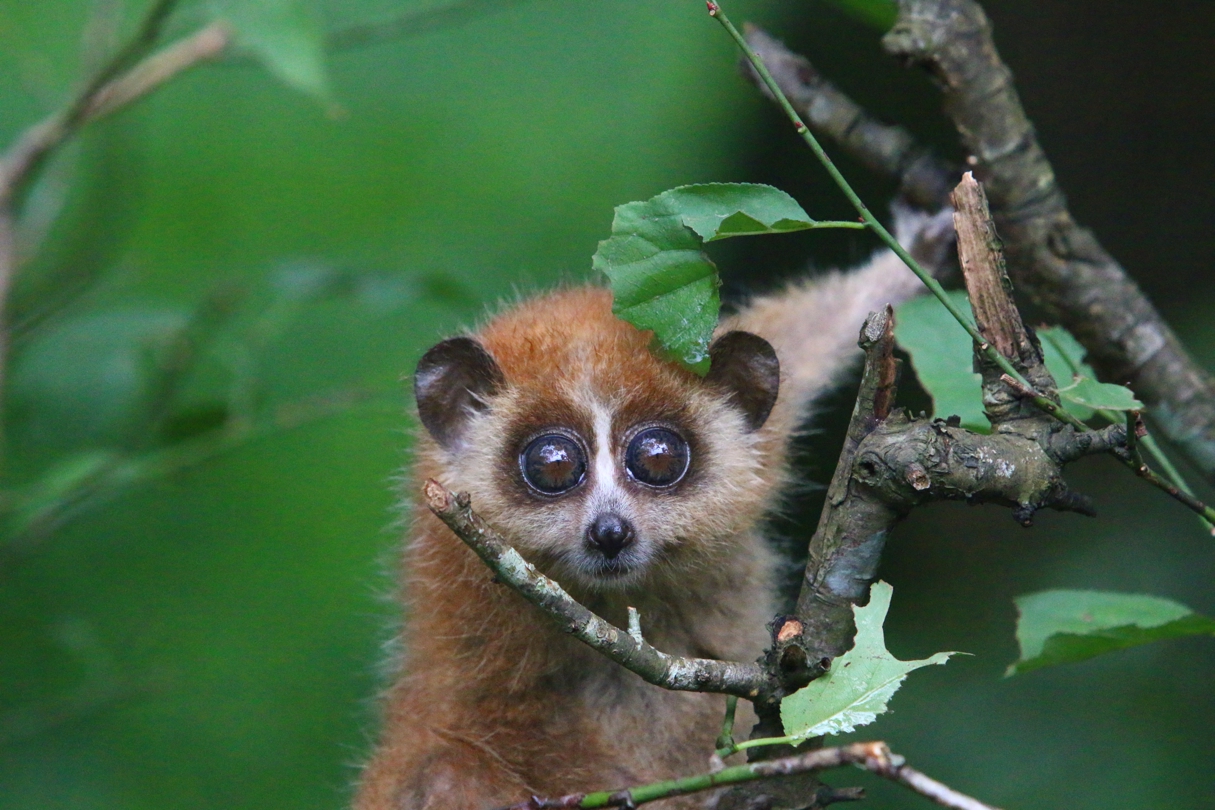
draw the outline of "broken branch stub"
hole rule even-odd
[[[1117,424],[1098,431],[1077,430],[1041,410],[995,364],[977,361],[983,375],[984,401],[995,429],[991,435],[972,432],[946,420],[916,419],[894,407],[893,312],[871,313],[859,340],[866,354],[864,372],[848,432],[816,531],[810,542],[808,561],[795,615],[803,628],[800,634],[780,632],[764,662],[787,693],[821,674],[834,658],[850,648],[855,630],[851,607],[864,599],[873,580],[889,530],[916,506],[942,499],[1011,506],[1014,519],[1027,527],[1038,509],[1049,508],[1093,514],[1088,499],[1070,490],[1062,477],[1063,466],[1081,456],[1109,451],[1125,444],[1125,427]],[[1055,386],[1033,333],[1025,327],[1011,295],[1011,288],[981,186],[969,174],[954,191],[959,254],[980,333],[1003,353],[1042,395],[1053,398]]]

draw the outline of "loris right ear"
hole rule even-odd
[[[750,431],[758,430],[766,421],[777,399],[780,381],[780,365],[775,351],[768,341],[754,334],[743,331],[731,331],[721,336],[709,347],[710,370],[704,381],[727,396],[744,414]]]
[[[500,367],[479,342],[469,337],[456,337],[441,342],[426,352],[419,362],[414,377],[414,389],[420,420],[432,437],[444,448],[450,449],[455,446],[473,414],[486,409],[486,399],[500,389],[505,381]]]

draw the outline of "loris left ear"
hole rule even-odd
[[[744,413],[750,431],[758,430],[765,423],[777,399],[780,379],[780,364],[774,349],[765,339],[746,331],[730,331],[719,338],[710,345],[710,370],[704,381],[725,395]]]
[[[446,449],[452,449],[457,443],[473,412],[487,408],[485,400],[504,385],[504,377],[499,366],[479,342],[469,337],[456,337],[442,342],[428,350],[418,363],[414,378],[414,389],[420,420],[434,439]]]

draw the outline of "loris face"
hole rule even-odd
[[[598,590],[634,586],[657,568],[705,565],[714,550],[758,517],[764,506],[763,424],[777,397],[780,367],[768,342],[746,332],[729,332],[711,346],[712,372],[704,379],[655,357],[648,348],[648,335],[613,317],[606,292],[594,288],[562,292],[527,304],[493,321],[478,338],[454,338],[432,347],[419,364],[415,382],[420,418],[438,447],[434,449],[448,487],[470,492],[474,508],[528,558],[558,579]]]

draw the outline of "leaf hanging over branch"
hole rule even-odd
[[[799,742],[819,735],[846,733],[873,722],[878,715],[886,712],[888,702],[910,672],[926,666],[945,663],[955,652],[940,652],[923,660],[901,661],[893,657],[885,647],[883,626],[894,588],[880,580],[872,586],[868,605],[853,608],[857,630],[853,649],[833,660],[828,673],[781,701],[781,718],[785,732],[792,741]]]
[[[702,250],[703,243],[736,236],[784,233],[824,227],[863,227],[860,223],[815,221],[787,194],[767,185],[718,183],[684,186],[670,190],[643,202],[633,202],[616,207],[611,238],[600,242],[592,266],[608,276],[614,298],[614,313],[640,329],[653,331],[659,351],[699,374],[705,375],[709,368],[708,346],[718,319],[720,304],[718,269]]]
[[[1215,620],[1196,613],[1178,602],[1155,596],[1083,590],[1052,590],[1022,596],[1015,599],[1019,612],[1017,635],[1021,650],[1021,658],[1007,669],[1006,677],[1044,667],[1081,661],[1105,653],[1166,639],[1195,635],[1215,635]]]
[[[970,342],[959,335],[955,319],[936,300],[928,296],[919,296],[898,307],[895,322],[895,335],[899,346],[910,355],[912,366],[921,385],[933,400],[933,414],[943,418],[956,415],[960,417],[962,426],[982,433],[991,429],[982,407],[981,377],[973,368],[973,352]],[[952,291],[948,295],[970,316],[970,305],[965,292]]]
[[[968,343],[957,339],[955,323],[951,315],[932,298],[923,295],[898,307],[895,331],[899,345],[910,355],[917,378],[934,403],[934,415],[944,418],[953,415],[960,416],[962,427],[986,433],[990,428],[983,410],[980,377],[973,369],[973,349]],[[1095,372],[1083,361],[1085,350],[1065,328],[1056,326],[1038,331],[1046,367],[1061,384],[1058,392],[1065,410],[1082,421],[1092,418],[1096,410],[1122,411],[1143,410],[1144,406],[1126,386],[1095,382]],[[956,305],[969,314],[970,306],[966,293],[952,290],[949,295]]]

